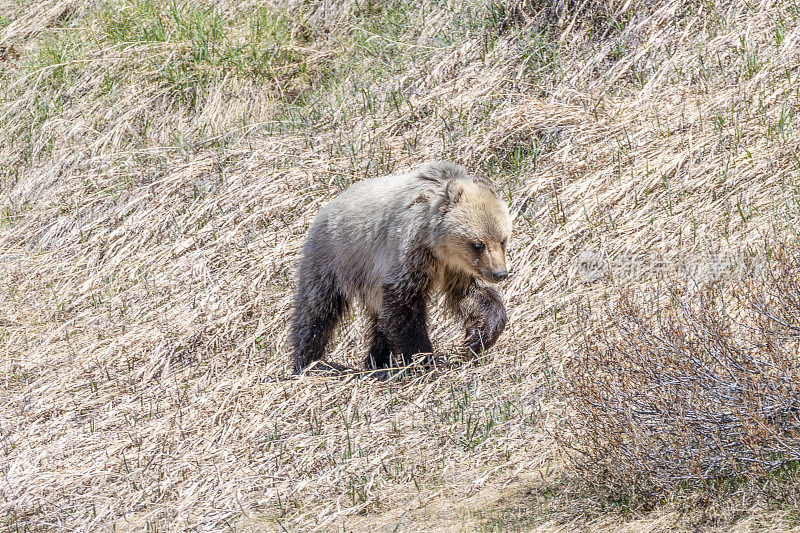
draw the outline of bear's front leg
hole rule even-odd
[[[391,366],[391,349],[385,334],[380,330],[379,317],[374,315],[370,321],[371,344],[369,353],[365,360],[365,368],[369,370],[384,368]]]
[[[465,348],[475,354],[479,354],[493,346],[506,326],[507,322],[506,310],[499,295],[493,288],[474,285],[469,291],[461,305],[464,311],[466,331],[465,340]]]
[[[426,301],[423,294],[406,293],[396,287],[384,287],[383,309],[378,321],[379,330],[384,334],[389,347],[392,353],[401,360],[404,365],[409,365],[412,361],[411,356],[418,353],[431,353],[433,349],[427,330]]]

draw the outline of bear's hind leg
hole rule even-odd
[[[338,289],[332,276],[307,282],[302,275],[295,301],[295,310],[292,323],[290,337],[293,350],[294,372],[299,373],[311,363],[322,358],[326,347],[333,331],[347,307],[347,302],[344,296]]]

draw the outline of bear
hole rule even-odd
[[[443,295],[446,310],[463,320],[465,330],[464,349],[477,354],[493,346],[507,324],[507,313],[499,294],[491,285],[507,279],[506,253],[512,225],[508,207],[487,179],[469,175],[462,167],[450,162],[434,161],[407,173],[366,179],[352,185],[322,208],[309,229],[302,250],[289,334],[295,373],[300,373],[312,363],[321,359],[332,333],[343,315],[354,302],[359,302],[368,316],[371,344],[364,365],[369,370],[391,367],[393,356],[407,366],[413,354],[433,352],[427,329],[427,308],[432,295]]]

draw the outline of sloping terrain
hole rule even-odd
[[[671,274],[708,277],[742,275],[740,258],[763,255],[765,239],[777,231],[795,232],[800,216],[800,135],[800,3],[792,1],[413,1],[262,2],[223,0],[188,5],[156,0],[48,1],[0,3],[0,518],[9,530],[41,529],[350,529],[388,522],[400,510],[465,500],[480,506],[485,489],[499,495],[515,486],[513,513],[491,498],[491,511],[449,515],[431,510],[424,522],[398,522],[397,530],[560,527],[669,528],[687,518],[666,512],[642,519],[615,514],[575,515],[575,499],[537,493],[565,462],[551,437],[566,407],[548,395],[548,385],[569,358],[565,344],[586,302],[597,302]],[[291,377],[286,335],[298,253],[306,230],[320,206],[356,180],[408,169],[431,159],[449,159],[490,177],[505,194],[516,218],[509,258],[513,276],[502,286],[511,324],[494,350],[478,361],[449,356],[436,371],[384,382],[360,375]],[[365,349],[358,315],[336,337],[329,360],[358,367]],[[746,507],[712,525],[789,527],[792,513]],[[436,315],[434,342],[446,354],[461,339],[458,325]]]

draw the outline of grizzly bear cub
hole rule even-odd
[[[498,293],[485,283],[495,283],[508,278],[505,253],[511,230],[511,220],[507,206],[497,195],[488,181],[468,175],[460,166],[445,162],[431,162],[409,173],[369,179],[354,184],[325,206],[314,219],[303,248],[290,334],[295,372],[300,372],[311,363],[321,359],[332,332],[351,302],[359,301],[369,316],[371,345],[365,364],[370,369],[390,367],[392,354],[403,364],[409,364],[412,354],[433,352],[427,326],[427,304],[432,294],[444,294],[446,308],[464,321],[466,331],[465,348],[478,353],[494,344],[506,325],[506,311]]]

